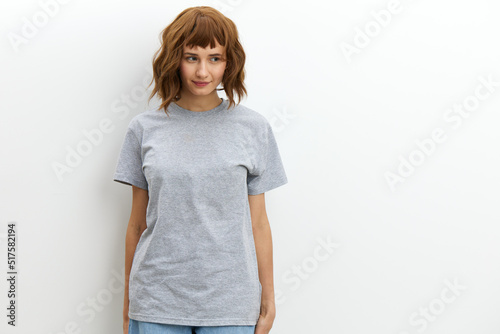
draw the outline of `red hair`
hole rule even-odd
[[[163,108],[168,115],[167,109],[170,102],[179,100],[182,86],[179,70],[180,63],[182,58],[184,46],[192,47],[197,46],[204,48],[208,45],[213,49],[216,45],[215,40],[225,49],[227,62],[222,81],[223,88],[229,101],[229,107],[235,105],[234,92],[238,95],[238,104],[247,92],[244,84],[245,72],[244,68],[245,60],[245,54],[242,46],[239,41],[237,29],[235,23],[213,7],[205,6],[198,6],[185,9],[161,32],[161,48],[153,55],[153,78],[155,85],[148,101],[157,93],[162,101],[159,109]]]

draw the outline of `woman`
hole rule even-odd
[[[246,91],[243,81],[245,56],[234,23],[215,9],[205,6],[186,8],[162,33],[162,47],[156,52],[153,64],[155,86],[150,98],[158,94],[162,102],[161,106],[136,115],[129,123],[113,180],[132,186],[132,209],[126,235],[124,322],[124,334],[182,333],[216,334],[267,334],[271,330],[275,315],[271,232],[265,209],[265,192],[288,183],[271,127],[266,118],[254,111],[239,104]],[[223,85],[228,100],[218,97],[217,87]],[[233,100],[234,91],[238,96],[238,105]]]

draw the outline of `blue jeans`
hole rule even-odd
[[[193,326],[171,325],[158,323],[138,321],[139,320],[129,319],[129,328],[128,333],[131,334],[204,334],[254,334],[255,330],[255,325],[249,326]]]

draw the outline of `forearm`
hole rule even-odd
[[[136,228],[131,224],[129,224],[126,232],[125,249],[125,276],[124,299],[124,318],[128,318],[129,293],[129,278],[133,259],[138,242],[142,233],[142,231]]]
[[[274,303],[275,299],[274,291],[273,272],[273,258],[272,237],[270,225],[266,217],[262,218],[260,222],[256,222],[253,227],[253,233],[257,256],[259,277],[262,287],[262,303],[270,302]]]

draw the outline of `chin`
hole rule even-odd
[[[209,90],[209,89],[205,90],[203,92],[198,90],[193,90],[190,92],[194,95],[202,96],[211,94],[213,91],[213,89]],[[205,86],[204,88],[206,88]]]

